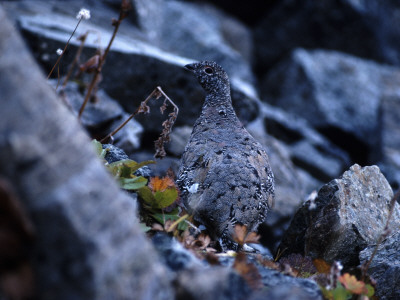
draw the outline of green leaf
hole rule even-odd
[[[109,169],[114,176],[123,177],[128,178],[132,176],[135,171],[144,166],[150,164],[154,163],[156,162],[150,160],[137,163],[136,161],[129,159],[124,159],[126,160],[122,160],[111,163],[108,166]]]
[[[93,145],[97,154],[100,158],[104,158],[107,152],[107,150],[102,148],[102,144],[98,141],[95,139],[92,140],[92,145]]]
[[[154,195],[156,201],[157,207],[162,209],[167,207],[174,203],[178,196],[178,192],[176,188],[172,187],[162,191],[157,191]]]
[[[128,190],[137,190],[144,187],[147,183],[147,179],[141,176],[137,177],[131,178],[119,178],[119,182],[122,188]]]
[[[152,214],[152,217],[161,224],[165,224],[164,222],[168,220],[170,220],[175,221],[179,219],[179,216],[177,215],[166,214],[158,213],[154,213],[156,214]]]
[[[369,284],[366,284],[366,289],[367,287],[368,292],[366,296],[370,298],[371,297],[373,296],[375,291],[373,287]]]
[[[143,223],[139,223],[140,227],[143,232],[147,232],[152,229],[152,228],[148,226]]]
[[[338,282],[336,288],[332,290],[333,299],[336,300],[344,300],[351,299],[352,295],[343,285]]]
[[[143,186],[145,187],[140,188],[137,192],[140,197],[141,198],[149,205],[152,207],[156,204],[155,199],[153,194],[148,186]]]
[[[154,219],[160,223],[160,224],[165,225],[164,221],[171,220],[174,222],[177,221],[180,217],[179,215],[173,214],[169,214],[155,213],[151,215]],[[183,231],[187,229],[188,228],[188,224],[184,220],[177,225],[177,229]]]
[[[148,161],[143,161],[139,163],[136,163],[135,167],[132,166],[131,169],[132,167],[132,172],[134,172],[141,168],[141,167],[151,164],[155,164],[156,162],[152,160],[146,160]]]

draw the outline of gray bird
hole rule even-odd
[[[238,245],[233,240],[232,236],[235,224],[247,225],[248,231],[256,231],[259,224],[265,220],[268,209],[272,206],[274,198],[274,178],[266,151],[248,132],[237,117],[232,105],[229,79],[225,71],[216,62],[206,61],[186,65],[185,68],[193,72],[206,92],[206,96],[200,116],[195,123],[191,136],[182,156],[177,182],[182,192],[181,196],[186,209],[194,216],[195,220],[205,225],[213,238],[218,239],[223,250],[229,249],[238,250]]]

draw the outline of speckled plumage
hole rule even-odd
[[[231,103],[229,78],[224,70],[214,62],[203,61],[185,66],[189,70],[193,72],[206,92],[206,96],[200,117],[196,121],[189,141],[182,156],[177,182],[182,192],[183,201],[188,211],[193,214],[195,219],[205,225],[213,237],[219,239],[223,248],[235,249],[237,245],[232,241],[232,235],[235,223],[239,223],[248,227],[249,231],[255,231],[260,223],[264,221],[268,210],[272,205],[274,197],[274,177],[268,161],[268,156],[263,148],[247,131],[237,117]]]

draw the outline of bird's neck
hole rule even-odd
[[[241,126],[241,122],[239,121],[232,105],[230,94],[225,95],[223,98],[219,92],[217,95],[210,93],[206,97],[206,98],[202,108],[201,118],[198,120],[207,121],[202,125],[212,126],[210,127],[221,126],[225,126],[226,122],[231,123]]]
[[[225,90],[220,90],[208,92],[206,95],[203,107],[218,106],[224,105],[232,107],[231,95],[229,89]]]

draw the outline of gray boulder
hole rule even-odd
[[[394,189],[400,188],[400,131],[399,125],[400,123],[400,85],[396,83],[396,78],[400,78],[400,70],[394,68],[392,73],[386,75],[386,82],[388,83],[383,90],[382,103],[382,134],[383,158],[379,165],[382,170]]]
[[[141,232],[136,215],[135,202],[122,192],[96,156],[88,138],[75,118],[62,103],[53,90],[46,82],[45,78],[28,52],[19,34],[7,19],[4,11],[0,7],[0,89],[2,97],[2,105],[0,121],[0,176],[8,178],[27,212],[36,232],[34,247],[29,249],[35,274],[37,298],[44,299],[171,299],[174,295],[164,268],[159,265],[159,260],[153,248]]]
[[[378,167],[370,166],[362,168],[356,164],[343,174],[341,178],[336,179],[325,185],[320,189],[314,205],[310,207],[311,202],[307,201],[296,213],[280,245],[280,250],[284,252],[284,256],[294,253],[298,253],[310,256],[314,258],[322,258],[329,262],[340,260],[344,266],[357,266],[359,262],[358,256],[360,251],[375,243],[383,231],[389,212],[389,204],[393,196],[392,189]],[[389,228],[395,231],[400,229],[400,206],[396,202]]]
[[[150,43],[168,51],[184,57],[196,58],[198,60],[213,60],[222,65],[231,77],[233,79],[237,78],[248,83],[253,83],[254,80],[249,63],[252,53],[252,37],[249,29],[237,20],[225,14],[211,5],[204,3],[194,3],[178,1],[171,1],[159,0],[155,1],[135,0],[134,5],[139,25],[147,36]],[[157,16],[155,19],[150,16]]]
[[[115,100],[109,97],[103,90],[99,90],[95,95],[95,101],[88,101],[80,119],[82,126],[83,124],[92,137],[100,140],[110,133],[129,117],[120,104]],[[143,132],[143,127],[133,118],[119,131],[113,136],[115,145],[122,148],[127,152],[131,152],[140,147],[140,139]],[[77,117],[85,96],[80,90],[78,84],[69,81],[65,87],[58,87],[57,91],[60,97],[63,101]],[[50,80],[51,85],[56,88],[57,84],[57,80]]]
[[[388,299],[400,299],[400,232],[395,232],[379,245],[378,250],[372,261],[368,271],[369,275],[377,282],[376,291],[376,296],[383,300]],[[371,256],[375,249],[376,245],[371,245],[360,252],[360,262],[363,264],[370,259]]]
[[[398,0],[381,1],[377,0],[361,1],[343,0],[339,1],[333,0],[320,1],[284,0],[278,2],[267,12],[255,31],[255,44],[257,67],[265,70],[297,47],[330,49],[350,53],[357,56],[391,64],[400,65],[400,45],[399,41],[400,33],[399,26],[393,26],[400,21],[397,11],[400,7]]]
[[[320,182],[329,181],[339,175],[350,166],[350,157],[346,152],[333,143],[326,137],[313,128],[308,121],[290,112],[287,112],[285,108],[278,108],[262,103],[260,113],[263,124],[262,128],[270,135],[282,142],[287,150],[293,163],[298,167],[308,173]],[[319,186],[314,186],[313,189],[317,188]],[[308,190],[307,193],[312,191]]]
[[[365,164],[376,161],[382,157],[382,107],[381,100],[386,93],[385,90],[399,84],[398,71],[394,69],[338,52],[318,50],[312,51],[297,49],[292,53],[290,58],[272,70],[265,79],[262,86],[263,100],[282,108],[286,111],[302,117],[333,142],[350,153],[352,159],[358,163]]]
[[[259,272],[262,277],[262,281],[268,289],[262,292],[261,295],[264,297],[260,298],[255,297],[254,299],[277,299],[300,300],[304,299],[315,300],[322,300],[323,298],[321,291],[319,287],[316,282],[310,279],[301,278],[297,278],[282,274],[282,273],[275,270],[265,269]]]

